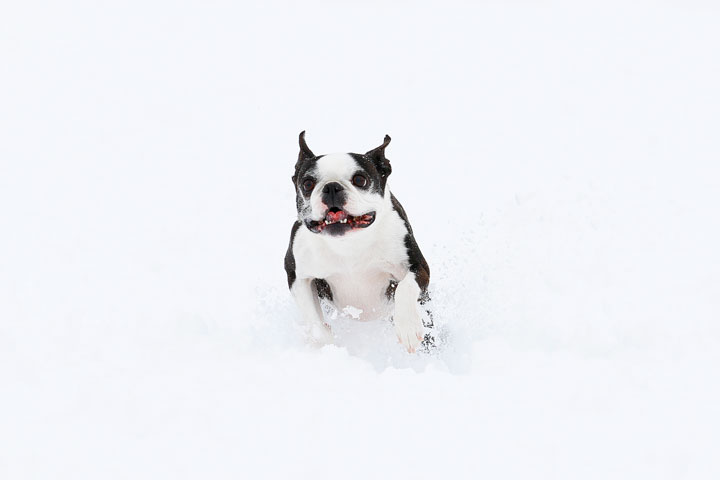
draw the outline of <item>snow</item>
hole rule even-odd
[[[707,2],[558,3],[370,2],[359,5],[312,2],[126,2],[122,4],[4,2],[0,13],[0,478],[411,478],[720,479],[720,272],[719,157],[720,151],[720,10]],[[394,165],[389,185],[405,207],[432,272],[431,287],[441,346],[431,354],[403,353],[387,323],[356,323],[349,314],[331,318],[338,343],[318,349],[304,344],[281,265],[295,212],[291,176],[301,129],[314,152],[365,151],[380,144],[386,132],[394,138],[386,153]]]

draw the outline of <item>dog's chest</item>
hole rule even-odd
[[[391,303],[386,294],[388,286],[393,278],[390,273],[380,270],[369,270],[360,272],[335,274],[325,279],[331,288],[334,305],[339,311],[359,320],[373,320],[387,316],[391,310]]]
[[[333,297],[333,302],[338,309],[361,320],[370,320],[388,315],[392,307],[392,302],[388,300],[387,294],[391,281],[400,281],[408,272],[407,253],[403,238],[408,234],[404,224],[395,212],[389,212],[371,232],[361,232],[362,235],[341,239],[331,239],[332,243],[306,230],[299,231],[294,246],[298,278],[316,278],[323,279],[329,284]]]
[[[391,281],[397,281],[405,276],[406,270],[401,258],[388,259],[392,253],[382,248],[375,251],[368,251],[367,254],[348,257],[327,255],[324,260],[333,266],[328,269],[327,274],[322,277],[329,285],[332,293],[334,305],[341,311],[359,320],[372,320],[387,316],[391,312],[392,304],[387,294]]]

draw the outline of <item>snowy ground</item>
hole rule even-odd
[[[61,3],[4,2],[0,12],[0,479],[326,478],[720,479],[720,214],[720,11],[707,2],[658,2],[579,7],[571,4],[367,2],[362,6],[316,1],[298,3],[183,2]],[[405,206],[431,269],[435,312],[447,341],[431,356],[402,352],[386,325],[336,321],[337,345],[317,350],[303,344],[281,265],[295,209],[290,177],[297,152],[296,133],[304,129],[315,152],[366,151],[391,134],[392,189]]]

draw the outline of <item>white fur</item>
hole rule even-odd
[[[394,318],[396,334],[398,335],[398,339],[410,352],[414,351],[423,339],[423,326],[421,316],[418,307],[418,299],[421,292],[413,274],[409,274],[403,280],[398,283],[395,293],[395,313]]]
[[[294,297],[303,317],[303,324],[309,338],[318,343],[323,344],[327,344],[332,342],[332,335],[328,326],[324,323],[318,297],[312,288],[312,284],[310,279],[297,279],[292,286],[291,291]]]
[[[356,162],[350,155],[343,153],[327,154],[316,161],[316,166],[308,172],[315,177],[318,181],[309,199],[309,203],[305,203],[305,208],[299,218],[302,222],[307,218],[314,220],[321,220],[325,215],[326,207],[322,201],[322,189],[327,183],[336,182],[344,187],[347,197],[347,201],[344,208],[351,216],[358,216],[371,211],[377,211],[382,204],[383,198],[369,190],[364,191],[356,188],[351,181],[353,174],[360,170]]]
[[[358,190],[351,182],[352,175],[360,169],[353,158],[346,154],[332,154],[320,158],[311,174],[319,179],[307,207],[300,216],[301,221],[308,217],[317,220],[324,218],[326,208],[321,201],[322,186],[329,182],[339,182],[347,192],[346,212],[355,216],[372,211],[376,211],[376,221],[368,227],[348,232],[341,236],[313,233],[303,225],[298,229],[293,245],[297,278],[292,290],[312,339],[325,343],[331,342],[332,337],[324,322],[317,297],[310,286],[314,278],[324,279],[331,287],[334,305],[341,311],[351,307],[361,321],[393,316],[398,339],[408,351],[415,351],[422,338],[423,327],[417,305],[420,289],[413,274],[408,275],[409,265],[404,239],[408,232],[404,222],[392,207],[390,190],[386,187],[384,197],[369,190]],[[394,302],[387,300],[386,292],[391,280],[398,282]]]

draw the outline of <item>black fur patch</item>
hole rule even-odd
[[[418,284],[421,290],[420,303],[425,304],[429,299],[427,288],[429,284],[430,274],[430,270],[428,264],[423,256],[415,239],[405,210],[395,196],[391,194],[391,201],[394,209],[405,223],[408,233],[405,237],[404,241],[408,257],[410,271],[414,273]]]
[[[323,279],[314,279],[313,284],[319,298],[331,301],[333,300],[333,296],[332,291],[328,283]]]
[[[359,169],[367,175],[371,182],[370,188],[373,192],[378,193],[384,196],[387,179],[391,171],[383,170],[379,170],[375,162],[366,155],[354,153],[348,153],[355,160],[358,165]]]
[[[312,171],[316,166],[318,160],[325,155],[320,155],[316,157],[301,159],[298,160],[295,166],[295,173],[292,178],[292,181],[296,191],[296,206],[299,213],[302,205],[302,198],[309,198],[312,191],[305,193],[301,185],[307,176],[315,181],[317,181]]]
[[[409,270],[415,274],[416,280],[421,290],[419,298],[419,302],[423,307],[430,301],[430,297],[428,289],[430,277],[430,271],[429,266],[421,252],[415,238],[406,213],[399,201],[391,194],[391,201],[394,209],[405,223],[408,233],[405,237],[404,241],[409,261]],[[423,323],[426,328],[433,328],[434,324],[434,317],[432,312],[428,307],[424,307],[427,315],[423,320]],[[426,333],[422,342],[423,346],[427,349],[434,346],[435,337],[428,333]]]
[[[385,294],[388,300],[390,300],[394,299],[396,289],[397,289],[398,284],[395,280],[390,280],[389,284],[386,290]]]
[[[296,264],[293,252],[293,244],[296,233],[302,222],[296,221],[293,225],[291,232],[289,244],[288,249],[285,256],[284,265],[287,276],[287,279],[289,288],[293,288],[292,287],[296,279]]]

